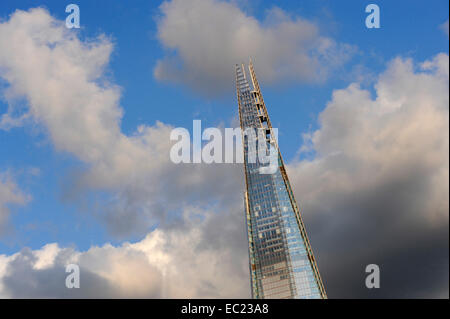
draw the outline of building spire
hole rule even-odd
[[[263,129],[268,143],[275,148],[278,155],[278,165],[274,174],[260,174],[262,164],[249,162],[249,153],[248,141],[243,134],[244,158],[244,168],[246,185],[245,204],[248,231],[252,296],[256,298],[327,298],[325,290],[312,250],[301,215],[290,184],[276,138],[272,138],[273,130],[254,69],[251,56],[248,67],[252,88],[248,82],[244,65],[236,67],[236,80],[240,120],[242,133],[248,128]]]

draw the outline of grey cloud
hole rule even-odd
[[[237,216],[241,211],[241,207],[232,208],[232,213],[223,211],[211,212],[198,209],[194,207],[185,209],[185,222],[183,227],[163,231],[159,229],[148,234],[146,238],[136,243],[124,243],[120,246],[105,245],[100,247],[92,247],[87,251],[81,252],[68,248],[60,248],[55,244],[47,245],[39,250],[24,249],[20,252],[11,256],[0,256],[0,296],[11,298],[186,298],[236,298],[249,297],[248,263],[244,228],[235,226]],[[65,284],[65,266],[70,263],[78,264],[80,268],[80,289],[66,289]]]
[[[234,78],[233,65],[244,62],[251,56],[258,66],[258,73],[262,81],[268,83],[282,82],[290,80],[304,82],[317,82],[324,81],[332,70],[346,62],[357,51],[354,46],[338,43],[332,39],[321,35],[316,24],[300,17],[292,16],[276,7],[268,11],[265,21],[261,22],[255,18],[246,14],[232,2],[213,0],[202,0],[186,1],[174,0],[165,2],[160,6],[161,14],[157,20],[159,40],[167,50],[167,54],[157,62],[153,75],[159,80],[184,84],[206,95],[215,95],[232,90],[230,79]]]
[[[70,289],[66,288],[65,283],[68,273],[65,272],[66,264],[61,262],[49,268],[43,269],[34,269],[33,265],[36,260],[29,249],[23,249],[15,259],[9,263],[6,270],[7,274],[3,279],[4,294],[11,298],[110,298],[117,297],[118,290],[105,279],[94,273],[84,268],[80,268],[81,278],[79,289]]]
[[[103,72],[108,64],[113,45],[105,35],[85,42],[66,29],[62,21],[55,19],[45,9],[38,8],[25,11],[16,10],[8,20],[0,22],[0,45],[3,49],[0,53],[0,75],[11,86],[4,92],[6,100],[14,107],[14,98],[27,99],[27,120],[39,124],[47,133],[56,150],[68,153],[83,162],[69,177],[62,198],[72,203],[80,203],[79,210],[93,215],[106,224],[111,233],[122,238],[132,234],[145,235],[153,225],[170,223],[185,204],[195,200],[200,205],[207,206],[214,195],[216,201],[228,202],[227,196],[222,198],[218,194],[227,193],[236,189],[236,184],[242,182],[234,165],[175,165],[170,160],[170,133],[173,127],[159,122],[152,126],[140,125],[132,135],[124,135],[119,128],[123,111],[119,103],[121,89],[106,80]],[[2,118],[13,117],[15,113],[11,108]],[[29,123],[20,121],[21,126]]]
[[[297,195],[301,201],[307,226],[311,235],[311,240],[330,298],[418,298],[422,297],[448,298],[448,220],[449,209],[448,194],[449,187],[448,132],[448,55],[440,54],[416,67],[411,60],[397,58],[391,62],[386,71],[380,75],[375,85],[377,97],[372,99],[369,93],[354,85],[342,90],[334,91],[332,99],[320,116],[320,128],[310,136],[312,147],[317,153],[315,160],[292,163],[288,169]],[[381,288],[370,290],[365,287],[365,266],[372,263],[379,264],[381,271]]]
[[[111,191],[114,201],[98,203],[98,218],[105,220],[114,234],[123,235],[137,229],[143,233],[153,222],[161,226],[140,242],[114,247],[107,245],[80,252],[62,249],[48,267],[35,268],[35,262],[25,250],[17,256],[0,256],[0,262],[7,266],[0,284],[12,296],[23,296],[28,288],[31,297],[39,294],[29,283],[41,286],[50,280],[47,296],[61,295],[59,269],[68,260],[77,259],[93,286],[86,286],[83,296],[249,297],[247,257],[242,199],[243,172],[234,165],[173,165],[168,160],[170,126],[159,123],[153,127],[140,127],[132,137],[121,134],[119,127],[121,110],[118,104],[119,91],[112,85],[103,90],[85,78],[101,78],[100,68],[108,63],[111,45],[105,38],[88,47],[77,39],[68,37],[45,11],[39,10],[18,13],[0,25],[0,42],[19,30],[24,41],[12,42],[11,50],[0,51],[0,66],[6,66],[10,72],[0,74],[13,82],[14,93],[23,95],[28,99],[36,121],[45,126],[56,148],[73,154],[86,164],[87,170],[74,181],[80,192],[103,190]],[[317,155],[313,160],[290,163],[288,170],[297,198],[302,204],[306,224],[330,297],[403,297],[448,296],[448,55],[442,54],[418,66],[409,60],[395,59],[375,84],[377,99],[354,84],[343,90],[336,91],[320,118],[320,129],[312,134],[309,143]],[[231,4],[208,1],[194,2],[215,11],[218,4],[226,14],[231,12],[237,16],[239,26],[277,34],[277,28],[291,28],[296,34],[299,25],[310,31],[299,38],[312,45],[315,27],[308,22],[281,16],[271,29],[246,16]],[[78,65],[80,74],[37,72],[30,67],[38,64],[23,65],[30,57],[14,58],[17,52],[41,52],[50,66],[59,61],[67,65]],[[236,61],[225,61],[223,65],[203,59],[201,64],[193,54],[193,73],[189,75],[193,85],[209,82],[223,85],[224,79],[215,78],[215,68],[228,67]],[[382,289],[369,293],[363,286],[364,268],[368,263],[379,263],[382,273]],[[66,98],[64,106],[54,102],[56,92],[71,91],[82,95],[89,105],[97,105],[94,113],[73,107],[79,100]],[[279,79],[277,60],[270,60],[271,69],[262,70],[267,81]],[[32,36],[36,28],[46,40],[60,39],[52,50]],[[175,1],[162,6],[167,15],[178,14],[182,2]],[[93,61],[79,61],[67,51],[69,47],[79,56],[97,56]],[[180,45],[170,32],[164,37],[170,49]],[[310,56],[302,50],[297,67]],[[129,272],[148,275],[144,278],[123,276]],[[248,52],[228,53],[235,59]],[[74,139],[72,132],[84,132],[84,136]],[[166,281],[163,270],[170,271],[171,281]],[[298,80],[306,80],[310,73],[302,73]],[[51,272],[58,273],[54,283],[49,277]],[[49,83],[56,83],[62,87],[55,91]],[[56,108],[62,118],[50,116]],[[94,125],[86,118],[87,114],[96,121]],[[293,76],[284,70],[282,76]],[[38,95],[31,87],[38,87]],[[21,49],[25,43],[29,50]]]

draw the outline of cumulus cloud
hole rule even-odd
[[[107,244],[81,252],[71,248],[63,248],[55,244],[49,244],[38,250],[25,249],[11,256],[0,255],[0,297],[12,298],[16,297],[39,298],[123,298],[249,298],[248,260],[245,258],[235,259],[236,253],[243,254],[241,250],[235,250],[232,244],[218,250],[214,245],[207,242],[205,237],[211,223],[216,223],[219,216],[194,208],[187,208],[185,212],[186,226],[182,229],[167,231],[155,230],[147,235],[143,240],[135,243],[124,243],[118,247]],[[80,289],[66,289],[65,284],[65,267],[69,264],[77,264],[80,268]],[[239,237],[244,242],[245,230]],[[222,237],[219,231],[215,237]]]
[[[261,22],[245,13],[233,3],[214,0],[198,0],[190,1],[175,0],[165,2],[160,6],[161,14],[158,20],[158,38],[167,51],[166,56],[157,62],[153,75],[159,80],[185,84],[203,93],[210,95],[232,90],[230,80],[234,78],[233,67],[236,63],[246,62],[251,55],[258,64],[258,75],[263,82],[270,83],[289,80],[308,82],[324,81],[332,69],[343,64],[354,53],[355,48],[346,44],[340,44],[330,38],[321,35],[316,24],[300,17],[291,15],[276,7],[268,11],[265,21]]]
[[[104,190],[87,210],[105,222],[112,235],[147,234],[155,224],[159,229],[152,231],[142,242],[114,247],[110,245],[95,247],[83,252],[50,244],[39,250],[25,249],[11,256],[0,256],[1,295],[10,297],[248,297],[247,247],[242,213],[243,207],[241,188],[243,183],[241,165],[175,165],[170,160],[170,134],[172,127],[159,122],[153,126],[140,125],[132,135],[124,135],[119,128],[123,110],[120,104],[120,88],[109,82],[104,75],[114,44],[105,36],[82,41],[76,32],[66,29],[63,22],[55,19],[45,10],[40,8],[27,11],[17,11],[0,24],[0,76],[6,83],[3,92],[10,108],[2,115],[1,128],[7,129],[14,125],[38,124],[45,131],[56,150],[73,155],[84,164],[80,171],[75,171],[69,183],[66,197],[75,196],[76,201],[83,201],[83,194]],[[82,273],[80,290],[69,290],[64,287],[65,265],[72,262],[79,263]],[[184,218],[182,214],[191,203],[195,203],[198,217]]]
[[[320,128],[311,134],[308,143],[316,155],[314,159],[292,163],[288,168],[297,196],[301,200],[307,219],[311,224],[312,244],[320,254],[318,259],[330,297],[448,297],[448,227],[449,205],[449,58],[447,54],[439,54],[432,59],[417,65],[410,59],[397,58],[390,63],[386,71],[380,75],[375,85],[375,96],[355,84],[334,92],[331,100],[319,118]],[[381,271],[381,289],[367,290],[364,285],[365,266],[371,263],[379,264]]]
[[[0,172],[0,236],[7,231],[7,226],[9,218],[11,211],[8,205],[23,205],[27,203],[30,199],[29,195],[25,194],[21,191],[10,173],[6,172]]]
[[[210,195],[235,186],[225,177],[238,176],[239,171],[235,168],[210,165],[176,165],[171,162],[169,156],[171,144],[170,139],[171,126],[158,122],[153,126],[140,125],[130,136],[121,133],[120,124],[123,111],[120,105],[120,88],[107,80],[104,74],[114,45],[105,35],[82,41],[76,32],[65,27],[64,22],[54,18],[44,9],[39,8],[26,11],[17,10],[9,19],[0,23],[0,76],[8,83],[3,92],[9,106],[8,111],[1,116],[0,128],[7,129],[14,125],[24,125],[30,122],[39,124],[47,133],[56,150],[74,155],[85,165],[81,172],[75,172],[66,197],[75,196],[86,191],[108,191],[114,194],[105,201],[102,195],[94,207],[90,207],[95,215],[106,222],[111,232],[122,237],[137,229],[144,233],[151,225],[163,221],[168,213],[182,206],[186,200],[199,199],[208,200]],[[226,181],[213,185],[208,182],[213,178]],[[23,100],[27,101],[24,111]]]
[[[141,126],[129,137],[120,131],[120,89],[105,80],[104,73],[113,46],[106,36],[84,42],[41,8],[26,12],[18,11],[0,25],[0,75],[8,84],[5,95],[10,107],[0,122],[2,128],[34,122],[43,126],[57,150],[73,154],[85,164],[85,169],[74,178],[73,187],[83,190],[106,190],[112,193],[109,203],[93,213],[107,222],[113,232],[120,234],[143,225],[145,232],[151,223],[158,222],[160,226],[139,243],[125,243],[120,246],[105,245],[82,251],[51,244],[37,250],[25,249],[11,256],[0,255],[0,295],[11,297],[249,297],[247,249],[241,192],[242,170],[233,165],[173,165],[168,158],[170,125]],[[448,55],[442,54],[419,65],[408,59],[395,59],[375,83],[375,97],[355,84],[335,92],[320,118],[320,127],[306,143],[316,155],[314,159],[290,163],[288,170],[297,198],[302,203],[306,225],[330,297],[448,297],[448,62]],[[179,52],[173,58],[180,77],[196,86],[202,83],[225,83],[208,69],[212,66],[229,70],[236,60],[215,64],[211,55],[202,56],[204,65],[183,57],[193,53],[169,34],[164,36],[162,31],[177,27],[162,28],[184,2],[173,1],[162,5],[163,16],[159,22],[160,37]],[[269,37],[281,37],[276,30],[286,28],[297,34],[299,24],[306,30],[315,29],[311,23],[274,11],[282,17],[272,23],[261,23],[243,13],[230,3],[201,1],[192,3],[192,7],[209,4],[212,13],[218,5],[230,20],[242,30]],[[272,48],[256,55],[270,62],[264,76],[268,81],[288,77],[306,81],[308,72],[295,75],[269,58]],[[381,266],[381,289],[368,291],[364,286],[364,267],[371,262]],[[82,270],[80,290],[64,288],[66,263],[78,262]],[[311,32],[302,35],[300,43],[309,43],[308,50],[299,50],[292,68],[296,71],[303,55],[312,65],[324,57],[310,54],[316,49]],[[2,186],[18,191],[3,179],[0,183],[0,213],[2,208]],[[27,101],[27,109],[17,118],[21,98]],[[197,16],[186,7],[185,16],[206,20],[205,14]],[[285,59],[292,57],[282,51],[284,42],[273,42]],[[185,215],[177,222],[171,221],[183,206]],[[228,43],[235,36],[235,31],[221,38]],[[248,52],[226,53],[240,59]],[[168,73],[163,59],[156,68]],[[220,18],[215,16],[218,26],[226,26]],[[196,203],[197,207],[186,209],[189,203]],[[180,15],[180,24],[189,22]],[[310,74],[324,74],[320,69]]]
[[[375,83],[375,97],[355,83],[344,89],[334,91],[332,98],[320,116],[320,128],[311,134],[307,144],[317,153],[314,159],[290,163],[288,173],[304,212],[304,217],[327,290],[330,297],[439,298],[448,297],[448,150],[448,55],[441,54],[418,65],[409,59],[394,59]],[[53,244],[38,251],[24,250],[12,256],[0,256],[0,273],[3,296],[39,296],[92,297],[96,296],[113,297],[131,296],[138,297],[248,297],[248,277],[244,221],[242,217],[242,205],[235,203],[231,206],[219,205],[215,215],[193,207],[185,211],[184,222],[173,228],[162,228],[152,232],[143,240],[135,244],[126,243],[117,247],[107,245],[92,248],[86,252],[79,252]],[[71,292],[62,286],[64,265],[69,262],[79,262],[86,281],[80,290]],[[381,267],[381,289],[365,289],[365,266],[373,262]],[[124,277],[122,273],[146,273],[142,280]],[[222,211],[224,207],[228,208],[228,215]],[[51,278],[50,273],[59,275]]]

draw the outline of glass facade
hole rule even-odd
[[[251,81],[250,86],[244,65],[236,65],[236,81],[240,121],[242,133],[250,130],[263,131],[263,143],[259,144],[257,150],[253,146],[251,136],[243,133],[244,163],[246,185],[245,202],[248,231],[250,265],[252,294],[253,298],[326,298],[325,290],[308,240],[299,209],[294,198],[275,136],[253,68],[250,61],[249,70]],[[277,155],[276,167],[268,173],[266,169],[268,164],[260,160],[255,154],[263,144],[267,147],[273,147]]]

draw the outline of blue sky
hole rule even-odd
[[[444,0],[422,1],[391,1],[387,0],[367,1],[354,0],[342,1],[321,0],[317,1],[232,1],[234,6],[263,24],[268,11],[276,6],[292,17],[301,17],[316,25],[321,35],[351,46],[353,50],[350,58],[332,70],[325,80],[317,82],[300,81],[289,79],[278,83],[261,78],[263,94],[274,126],[279,127],[281,151],[287,163],[298,159],[298,152],[303,143],[302,134],[319,129],[318,117],[332,98],[332,90],[345,89],[351,82],[358,82],[375,96],[374,84],[393,58],[410,58],[418,63],[430,59],[438,53],[448,53],[448,35],[440,27],[448,18],[449,2]],[[230,77],[230,86],[219,94],[211,95],[191,89],[188,85],[159,80],[153,75],[157,61],[172,51],[166,48],[158,37],[158,22],[162,15],[159,1],[104,1],[78,0],[81,13],[81,30],[74,30],[80,39],[92,39],[103,33],[115,44],[105,73],[108,80],[121,88],[120,106],[124,110],[120,126],[124,135],[132,135],[140,124],[152,126],[158,121],[177,127],[192,128],[192,119],[201,119],[203,126],[229,125],[238,113],[234,87],[234,78]],[[125,241],[137,241],[143,238],[142,231],[119,237],[112,235],[99,220],[90,213],[91,194],[83,194],[81,198],[71,198],[71,176],[87,166],[73,154],[56,150],[44,127],[37,122],[5,130],[0,129],[0,171],[8,171],[22,191],[32,199],[24,205],[7,205],[11,211],[9,229],[0,238],[0,254],[10,255],[26,247],[38,249],[48,243],[56,242],[63,247],[72,246],[80,250],[110,242],[117,245]],[[45,8],[55,19],[64,20],[67,15],[64,10],[67,3],[59,1],[17,1],[0,1],[0,23],[7,20],[17,9],[26,10],[38,6]],[[367,15],[364,10],[368,3],[377,3],[381,11],[381,29],[366,29],[364,22]],[[0,115],[6,112],[8,105],[3,97],[0,101]],[[96,196],[108,196],[108,190],[93,190]],[[300,154],[300,159],[315,157],[313,153]],[[258,57],[254,57],[256,74],[259,75]]]
[[[333,74],[327,82],[319,85],[306,85],[291,83],[286,86],[263,87],[263,93],[270,112],[272,122],[280,128],[280,142],[284,156],[288,160],[293,158],[302,142],[301,133],[309,131],[317,126],[317,116],[330,98],[332,90],[346,87],[354,79],[348,74],[354,65],[361,64],[375,74],[381,71],[389,60],[399,55],[422,61],[436,53],[448,51],[448,40],[438,26],[448,18],[448,1],[435,1],[425,4],[421,1],[378,1],[381,11],[381,28],[377,30],[365,28],[365,5],[372,2],[349,1],[344,4],[333,1],[278,1],[276,5],[286,11],[318,21],[324,32],[338,40],[358,46],[357,56],[337,74]],[[157,38],[155,20],[159,13],[157,2],[135,1],[128,3],[117,1],[78,1],[81,13],[81,37],[93,37],[101,33],[112,37],[115,47],[109,69],[112,80],[123,88],[121,104],[124,109],[122,132],[131,133],[140,124],[154,124],[156,120],[191,129],[193,119],[201,119],[207,126],[213,126],[230,120],[237,112],[235,92],[230,90],[228,95],[215,98],[205,98],[177,85],[160,83],[152,76],[155,61],[162,56],[163,50]],[[0,160],[1,168],[19,171],[25,167],[37,167],[41,171],[39,175],[32,178],[19,175],[19,184],[33,196],[32,204],[22,208],[15,208],[12,217],[14,232],[0,243],[2,253],[13,253],[25,245],[35,249],[48,242],[57,241],[64,245],[74,244],[82,249],[111,240],[101,227],[62,200],[61,186],[71,167],[78,165],[77,160],[67,155],[55,151],[41,131],[31,128],[15,128],[9,131],[0,131],[3,154]],[[25,10],[37,6],[35,1],[1,2],[0,9],[1,18],[5,19],[17,9]],[[266,11],[276,4],[270,1],[255,1],[243,6],[254,16],[262,20]],[[39,5],[48,9],[51,14],[62,20],[66,18],[65,5],[59,1],[44,1]],[[0,107],[4,110],[7,106],[3,103]],[[37,228],[29,231],[33,224]]]

